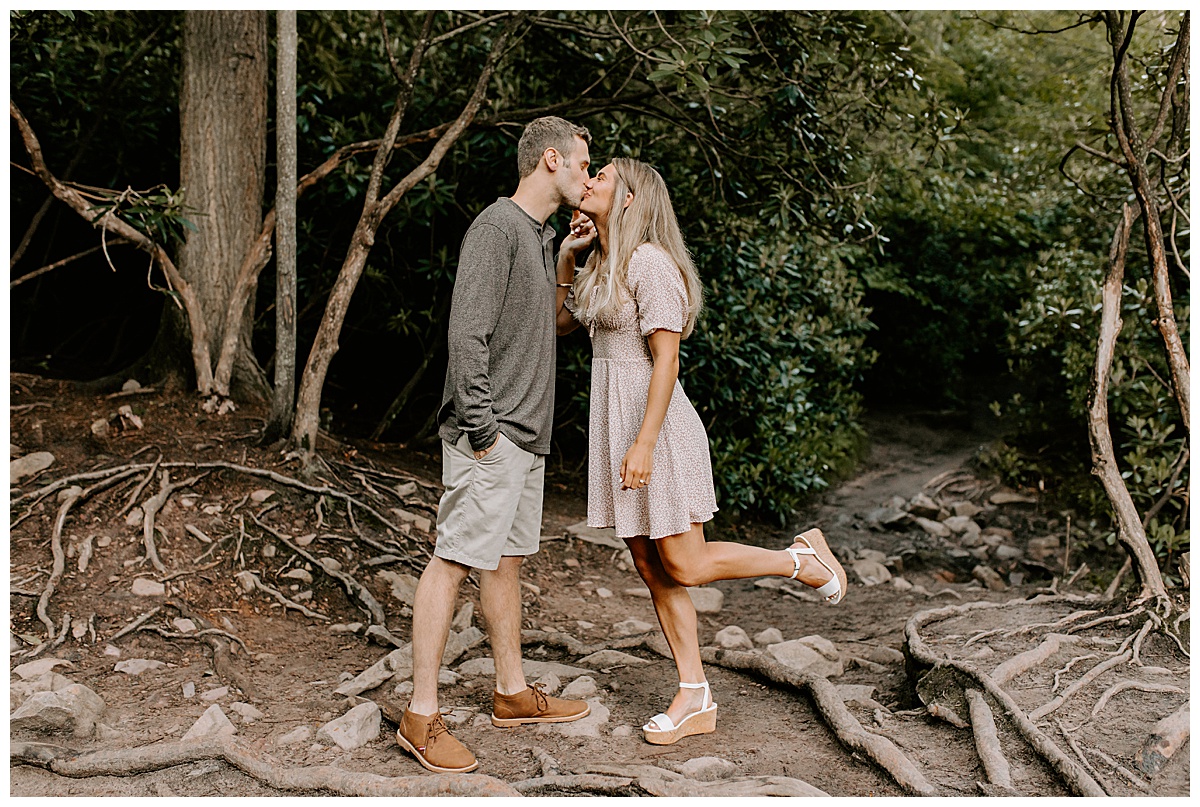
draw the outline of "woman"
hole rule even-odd
[[[680,687],[668,709],[642,727],[647,742],[670,745],[685,736],[715,730],[716,710],[701,663],[695,609],[685,588],[720,580],[770,575],[799,579],[834,604],[846,590],[846,575],[817,528],[797,536],[790,547],[777,551],[727,542],[705,542],[702,526],[716,510],[707,438],[701,421],[678,382],[680,340],[691,334],[701,307],[702,289],[686,248],[664,182],[654,168],[636,160],[618,157],[586,184],[579,214],[559,253],[559,277],[573,271],[575,279],[559,317],[560,333],[573,329],[577,321],[588,328],[593,344],[589,453],[588,525],[614,528],[631,550],[637,570],[652,594],[654,607],[678,669]],[[584,267],[575,267],[577,255],[588,246],[594,247]]]

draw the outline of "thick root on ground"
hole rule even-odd
[[[34,765],[71,778],[85,778],[97,776],[127,776],[203,760],[220,759],[270,787],[290,791],[322,791],[344,796],[401,797],[468,796],[520,796],[519,792],[500,779],[478,774],[429,775],[406,777],[385,777],[374,774],[348,771],[331,766],[290,767],[231,738],[212,738],[197,742],[179,742],[159,743],[134,749],[104,750],[78,755],[68,749],[32,743],[12,743],[9,756],[13,763]]]

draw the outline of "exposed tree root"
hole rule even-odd
[[[866,731],[846,707],[833,684],[823,677],[805,674],[759,654],[710,648],[701,648],[701,657],[705,662],[736,670],[753,672],[779,684],[783,684],[808,693],[813,700],[818,712],[829,725],[839,740],[846,746],[862,753],[882,768],[908,793],[919,795],[935,795],[939,792],[929,783],[916,765],[888,739],[882,736]]]
[[[141,481],[132,493],[126,503],[117,514],[118,518],[123,517],[126,513],[132,509],[150,481],[154,477],[156,473],[162,458],[162,454],[160,450],[159,456]]]
[[[1133,654],[1133,650],[1124,650],[1129,645],[1127,641],[1113,657],[1094,666],[1055,698],[1039,707],[1029,714],[1029,719],[1036,722],[1059,708],[1073,695],[1108,670],[1130,661]],[[1138,635],[1143,636],[1154,624],[1147,619]]]
[[[1137,755],[1137,766],[1144,773],[1150,776],[1156,775],[1175,753],[1188,741],[1190,734],[1190,701],[1170,715],[1158,721],[1152,729],[1148,738]]]
[[[1060,685],[1060,680],[1061,676],[1069,671],[1078,662],[1086,660],[1099,658],[1098,655],[1093,653],[1073,658],[1062,668],[1054,672],[1053,684],[1051,690],[1056,693]]]
[[[222,637],[211,632],[212,626],[209,622],[197,613],[185,602],[175,599],[164,602],[164,606],[174,608],[185,618],[192,620],[200,631],[204,632],[203,638],[212,650],[214,670],[222,681],[240,690],[247,699],[252,701],[258,699],[257,689],[233,663],[230,657],[230,645]]]
[[[1073,760],[1039,729],[1007,692],[990,676],[968,663],[939,657],[926,645],[919,632],[920,627],[932,621],[986,608],[1011,606],[1013,603],[992,603],[980,602],[931,610],[915,614],[905,626],[906,643],[910,656],[921,665],[952,670],[980,685],[985,693],[1003,707],[1019,732],[1059,775],[1075,794],[1090,796],[1102,796],[1107,794],[1087,771]],[[1038,596],[1026,603],[1062,601],[1075,601],[1066,595]]]
[[[111,637],[109,641],[114,642],[126,635],[136,630],[156,615],[161,612],[161,606],[152,609],[136,618],[131,622]]]
[[[160,490],[146,502],[143,508],[143,537],[147,557],[156,570],[164,574],[167,570],[158,555],[154,537],[154,522],[158,512],[176,490],[191,486],[208,474],[201,474],[177,483],[170,483],[170,470],[163,470],[160,482]]]
[[[306,616],[330,622],[330,616],[312,610],[301,604],[289,599],[279,591],[263,583],[252,571],[241,571],[235,577],[245,588],[245,584],[249,584],[251,590],[257,589],[272,596],[286,609],[296,610]]]
[[[1011,658],[1003,662],[994,669],[990,676],[1000,685],[1005,684],[1021,674],[1041,664],[1059,651],[1064,640],[1069,641],[1073,638],[1063,634],[1052,634],[1047,635],[1041,644],[1034,648]]]
[[[1124,680],[1114,685],[1104,692],[1093,707],[1089,717],[1080,725],[1070,730],[1073,732],[1077,731],[1089,722],[1097,717],[1112,697],[1121,692],[1131,689],[1147,692],[1158,693],[1185,694],[1183,690],[1170,685],[1149,683],[1129,680]]]
[[[1110,756],[1098,748],[1094,748],[1090,751],[1105,762],[1113,769],[1130,781],[1133,785],[1143,791],[1149,791],[1149,784],[1119,763]]]
[[[977,751],[989,782],[1000,787],[1011,789],[1012,785],[1010,766],[1001,749],[993,714],[982,693],[973,688],[968,688],[965,693],[970,709],[970,719]]]
[[[127,776],[204,760],[222,760],[269,787],[289,791],[322,791],[344,796],[401,797],[466,796],[520,796],[519,792],[499,779],[479,774],[432,775],[405,777],[385,777],[370,773],[351,772],[332,766],[290,767],[231,738],[208,738],[194,742],[164,742],[133,749],[104,750],[78,755],[68,749],[29,743],[13,743],[9,749],[12,763],[35,765],[65,777]]]
[[[635,779],[593,774],[563,774],[537,777],[512,783],[513,789],[522,794],[544,790],[571,792],[580,792],[616,796],[629,795],[629,790],[635,783]]]

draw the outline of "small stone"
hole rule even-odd
[[[54,455],[48,452],[35,452],[10,462],[10,484],[15,485],[20,483],[23,479],[33,476],[50,467],[55,461]]]
[[[263,545],[260,551],[262,557],[267,558],[275,557],[277,550],[276,546],[270,542]]]
[[[254,592],[256,585],[256,577],[252,572],[244,570],[236,574],[234,578],[241,590],[246,593]]]
[[[275,494],[275,490],[265,489],[259,489],[252,492],[250,496],[251,501],[255,503],[262,503],[264,502]]]
[[[56,498],[60,503],[77,496],[82,493],[82,487],[78,486],[72,486],[59,491]],[[68,547],[68,557],[73,549],[69,548]]]
[[[908,591],[913,588],[913,584],[904,578],[902,577],[893,577],[891,581],[892,586],[897,589],[903,591]]]
[[[900,508],[884,506],[872,509],[866,513],[865,518],[867,522],[871,525],[891,526],[899,523],[910,517],[907,512]]]
[[[968,518],[972,518],[976,515],[983,511],[983,508],[969,501],[956,502],[951,504],[950,508],[954,515]]]
[[[572,568],[580,568],[581,564],[579,560],[575,558],[566,558],[563,563],[565,567]]]
[[[974,524],[971,518],[964,516],[953,516],[941,522],[954,533],[959,534],[966,532],[971,524]]]
[[[990,503],[995,505],[1014,504],[1035,504],[1037,499],[1031,496],[1008,491],[1000,491],[992,495],[989,499]]]
[[[190,681],[184,683],[182,686],[182,691],[184,699],[190,699],[194,697],[196,692],[196,687],[195,683]]]
[[[871,649],[867,656],[867,660],[877,664],[887,665],[890,664],[902,664],[904,661],[904,654],[900,651],[890,647],[884,646],[878,646]]]
[[[744,629],[736,625],[732,625],[724,628],[716,633],[714,638],[717,645],[723,648],[730,649],[754,649],[754,644]]]
[[[853,684],[846,684],[836,686],[838,694],[844,702],[859,699],[867,699],[872,698],[877,688],[873,685]]]
[[[527,581],[520,581],[520,585],[526,588],[532,592],[536,596],[540,596],[541,592],[540,587],[534,584]]]
[[[156,660],[140,659],[135,658],[117,662],[114,666],[114,671],[125,673],[132,676],[136,676],[148,670],[154,670],[165,666],[164,662]]]
[[[996,591],[1004,591],[1008,588],[998,573],[990,567],[981,564],[974,567],[972,571],[972,576],[984,584],[989,590]]]
[[[1020,559],[1024,554],[1022,550],[1016,547],[1002,544],[994,549],[994,556],[999,560],[1013,560]]]
[[[601,587],[596,590],[597,595],[603,599],[613,598],[614,594],[611,590],[607,588]]]
[[[342,564],[334,558],[326,557],[322,557],[318,559],[318,563],[327,571],[332,572],[340,572],[342,569]]]
[[[836,661],[840,660],[840,654],[834,644],[830,641],[819,635],[811,635],[795,640],[810,647],[819,652],[828,659],[832,661]]]
[[[761,645],[777,644],[783,642],[784,638],[782,632],[776,628],[773,627],[764,629],[753,637],[755,643]]]
[[[627,596],[646,599],[651,599],[651,595],[648,588],[644,587],[638,588],[623,589],[622,593]]]
[[[307,726],[301,726],[281,736],[276,741],[276,745],[281,746],[295,745],[310,740],[312,736],[312,729]]]
[[[135,596],[143,596],[147,597],[160,596],[164,596],[166,592],[165,586],[163,583],[146,578],[136,578],[133,582],[131,590]]]
[[[129,527],[137,527],[142,525],[144,518],[144,513],[140,507],[135,507],[125,516],[125,524]]]
[[[394,695],[401,698],[411,695],[415,686],[411,680],[406,680],[398,683],[394,690]]]
[[[78,617],[72,620],[72,625],[71,632],[74,639],[79,639],[88,633],[89,628],[89,624],[88,620],[81,617]]]
[[[586,630],[590,630],[596,627],[595,623],[593,623],[583,620],[577,620],[576,623],[581,629]]]
[[[857,560],[852,565],[852,569],[864,585],[871,586],[889,581],[892,576],[890,571],[881,562],[870,560]]]
[[[1034,538],[1029,540],[1027,544],[1027,550],[1031,558],[1035,560],[1043,560],[1055,554],[1060,547],[1060,539],[1056,536],[1048,536],[1050,537]]]
[[[602,704],[598,698],[594,698],[588,701],[590,712],[588,716],[573,722],[557,724],[552,724],[552,730],[566,737],[601,737],[601,728],[609,722],[610,710]]]
[[[865,548],[858,550],[857,559],[871,561],[882,564],[886,564],[888,556],[882,551]]]
[[[456,631],[461,632],[465,631],[472,626],[474,613],[474,606],[472,602],[468,600],[460,607],[451,624],[451,628]]]
[[[584,700],[596,694],[598,690],[597,682],[590,676],[580,676],[565,686],[562,690],[561,697],[570,700]]]
[[[767,651],[778,661],[799,671],[807,671],[817,675],[828,677],[841,675],[843,671],[842,663],[829,660],[820,652],[804,642],[794,640],[768,646]]]
[[[327,723],[318,730],[317,739],[337,745],[344,750],[352,750],[360,747],[377,738],[380,730],[381,713],[377,704],[368,701],[354,707],[341,717]]]
[[[718,757],[707,756],[690,759],[674,766],[677,771],[690,779],[703,782],[713,782],[738,776],[739,770],[738,766],[732,762]]]
[[[686,589],[692,601],[697,613],[710,614],[719,613],[723,606],[724,596],[720,589],[709,587],[692,587]]]
[[[574,537],[584,541],[616,549],[627,549],[625,542],[616,537],[615,528],[601,528],[589,527],[584,520],[566,528],[567,533]]]
[[[115,646],[110,644],[104,648],[104,655],[119,658],[122,652],[119,648]]]
[[[54,658],[46,658],[24,663],[13,668],[12,672],[23,680],[37,679],[46,673],[53,671],[56,666],[63,665],[70,667],[74,666],[70,661]]]
[[[624,637],[636,635],[648,632],[654,629],[654,626],[649,623],[631,617],[612,625],[613,636]]]
[[[288,570],[280,576],[284,578],[297,580],[306,585],[311,585],[313,581],[312,575],[307,571],[301,568],[296,568]]]
[[[389,585],[391,596],[402,603],[411,606],[415,603],[416,592],[419,581],[413,575],[406,573],[400,573],[389,570],[382,570],[377,573],[377,577]]]
[[[579,659],[577,664],[594,669],[602,669],[619,666],[643,666],[652,663],[644,659],[612,649],[603,649]]]
[[[391,508],[390,512],[397,516],[401,521],[412,524],[416,529],[427,533],[432,530],[433,524],[429,518],[411,512],[400,508]]]
[[[912,498],[907,504],[907,508],[909,513],[916,517],[922,517],[928,519],[936,519],[941,510],[940,506],[925,494],[921,493]]]
[[[121,390],[123,392],[130,392],[138,390],[142,388],[142,385],[135,379],[132,378],[123,383]]]
[[[937,521],[922,517],[916,517],[914,520],[925,532],[936,537],[941,537],[945,538],[950,537],[952,533],[949,527],[942,523]]]
[[[201,694],[201,699],[208,701],[215,701],[227,696],[229,692],[229,689],[226,685],[221,687],[212,689]]]
[[[417,489],[417,483],[414,481],[407,481],[409,482],[399,483],[393,488],[400,497],[406,497],[414,495]]]
[[[485,638],[485,634],[479,629],[474,627],[469,627],[465,630],[458,632],[451,631],[448,636],[444,652],[440,663],[444,666],[452,664],[459,658],[479,644]]]
[[[476,715],[478,710],[472,707],[459,707],[451,709],[449,712],[442,712],[444,722],[449,726],[458,726],[463,724]]]
[[[186,742],[212,736],[229,735],[236,734],[236,728],[225,714],[219,705],[212,704],[181,739]]]
[[[993,546],[1006,542],[1011,543],[1015,541],[1015,537],[1013,532],[1007,528],[996,526],[990,526],[982,530],[982,536],[985,542]]]
[[[558,693],[562,685],[559,677],[554,672],[547,672],[539,678],[534,683],[541,686],[542,690],[549,695],[554,695]]]
[[[251,724],[265,717],[265,714],[250,704],[242,702],[235,702],[230,705],[230,709],[240,715],[245,724]]]
[[[96,540],[96,546],[99,548],[103,548],[108,546],[111,544],[112,540],[111,536],[105,535],[100,535]]]
[[[447,668],[440,668],[438,676],[438,681],[439,685],[455,685],[462,677],[461,675]]]
[[[180,633],[192,633],[196,631],[197,627],[193,620],[185,618],[175,618],[172,623]]]
[[[335,634],[349,633],[354,634],[362,630],[364,624],[357,621],[353,623],[335,624],[329,626],[328,631]]]

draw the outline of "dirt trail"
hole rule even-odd
[[[366,516],[351,524],[340,506],[268,481],[222,471],[171,498],[159,514],[161,552],[168,569],[194,570],[205,546],[184,529],[185,522],[231,541],[220,545],[219,565],[172,580],[176,596],[247,645],[228,659],[254,684],[255,698],[222,691],[205,643],[139,631],[111,643],[108,637],[160,601],[131,594],[133,576],[156,577],[136,562],[142,553],[142,525],[127,526],[116,514],[130,494],[127,487],[68,522],[63,541],[76,548],[90,534],[98,545],[87,574],[71,559],[49,609],[54,616],[95,614],[96,642],[86,634],[40,655],[70,662],[57,670],[98,692],[108,706],[97,738],[51,740],[78,750],[133,747],[179,739],[214,702],[234,721],[239,742],[288,766],[324,765],[394,777],[423,775],[423,770],[395,744],[387,719],[379,737],[350,752],[315,740],[316,729],[369,697],[393,717],[407,700],[393,680],[354,698],[334,693],[344,678],[360,674],[389,651],[352,633],[331,632],[330,625],[367,621],[336,581],[310,568],[313,584],[280,573],[305,564],[249,521],[273,502],[279,505],[261,516],[290,540],[310,538],[313,556],[332,558],[370,588],[388,613],[388,627],[401,642],[409,638],[408,612],[390,593],[397,575],[418,571],[399,562],[365,563],[384,554],[355,540],[355,528],[371,533]],[[849,713],[869,731],[891,739],[942,795],[978,795],[985,776],[970,732],[928,717],[900,656],[905,622],[918,611],[970,601],[1003,602],[1028,596],[1050,582],[1028,570],[1005,591],[989,591],[971,578],[956,546],[934,542],[910,526],[890,530],[869,522],[869,514],[894,495],[911,500],[932,477],[962,468],[980,438],[977,434],[897,418],[872,421],[873,448],[861,472],[803,514],[804,524],[822,526],[843,562],[878,551],[909,585],[865,585],[853,574],[846,602],[829,608],[792,584],[764,586],[753,580],[715,583],[724,601],[718,612],[700,615],[700,643],[711,646],[718,631],[734,624],[751,636],[773,627],[787,640],[817,635],[834,644],[842,673],[831,682],[861,689],[847,693]],[[668,704],[676,677],[669,660],[643,647],[623,650],[635,658],[587,666],[595,683],[594,714],[585,732],[548,727],[501,730],[490,726],[490,677],[455,673],[441,692],[456,734],[479,755],[482,773],[514,784],[542,775],[545,753],[565,772],[596,775],[653,766],[669,778],[698,758],[718,757],[731,763],[722,780],[784,792],[796,779],[836,796],[905,795],[893,776],[842,745],[806,695],[746,673],[709,664],[708,674],[719,709],[718,732],[661,748],[643,743],[637,727]],[[532,631],[568,633],[585,644],[611,643],[627,620],[656,623],[650,599],[633,592],[645,589],[618,549],[563,535],[586,515],[580,479],[553,476],[548,480],[543,549],[526,564],[525,627]],[[41,381],[22,393],[26,402],[59,395],[56,412],[28,408],[12,416],[14,444],[54,452],[57,464],[24,491],[72,471],[125,461],[145,445],[158,445],[169,458],[270,465],[247,440],[249,422],[197,417],[190,402],[149,397],[140,408],[144,429],[101,442],[86,438],[89,423],[115,409],[114,402],[74,396],[66,386]],[[22,764],[11,767],[10,795],[284,795],[222,761],[203,760],[133,775],[72,779]],[[267,594],[242,592],[233,576],[242,569],[230,553],[239,526],[229,507],[256,490],[274,489],[273,498],[245,509],[244,566],[291,597],[313,592],[303,604],[330,617],[329,623],[275,607]],[[12,532],[11,580],[39,590],[46,578],[23,579],[48,567],[53,497]],[[341,482],[353,484],[358,466],[437,480],[437,457],[363,447],[330,452]],[[1019,737],[1002,727],[1016,792],[1066,795],[1065,785]],[[1189,769],[1186,748],[1142,791],[1107,770],[1103,780],[1118,794],[1187,795]],[[742,522],[709,531],[709,540],[731,539],[772,547],[786,546],[791,533],[760,523]],[[1145,712],[1105,722],[1105,731],[1144,735],[1146,715],[1170,712],[1178,696],[1132,693]],[[1028,506],[1010,511],[989,510],[981,519],[1006,523],[1019,543],[1047,530],[1047,518]],[[10,596],[12,629],[28,637],[44,632],[28,596]],[[525,659],[578,666],[580,657],[555,642],[530,640]],[[1162,641],[1149,640],[1143,651],[1144,662],[1177,672],[1179,665]],[[418,488],[403,506],[427,518],[437,491]],[[135,657],[164,663],[137,676],[114,671],[115,662]],[[248,699],[264,716],[248,722],[231,709]],[[488,656],[486,640],[466,652],[451,668]],[[405,529],[427,549],[430,537],[419,522]],[[647,780],[614,792],[653,793]],[[468,585],[463,599],[474,603],[478,628],[478,589]],[[309,738],[288,744],[280,739],[305,727]],[[397,481],[372,476],[368,485],[379,488]],[[133,461],[152,462],[153,450]]]

